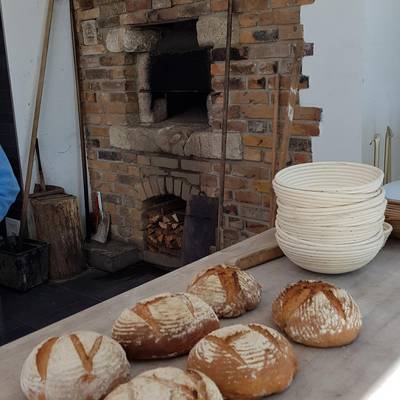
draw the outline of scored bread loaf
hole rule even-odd
[[[187,290],[188,292],[198,296],[213,308],[218,317],[225,318],[237,317],[252,309],[256,308],[261,299],[261,287],[251,275],[246,272],[234,267],[223,265],[217,265],[199,273],[192,281]]]
[[[355,340],[359,334],[362,324],[362,319],[359,307],[347,291],[325,282],[319,281],[300,281],[285,288],[273,303],[272,308],[273,321],[293,340],[308,346],[319,347],[335,347],[348,344]]]
[[[189,354],[187,368],[201,371],[216,383],[224,397],[228,399],[258,399],[264,396],[283,391],[290,385],[297,370],[297,362],[291,344],[280,334],[273,329],[259,324],[251,324],[247,325],[233,325],[214,331],[198,342]]]
[[[221,393],[213,381],[200,372],[192,370],[185,372],[181,369],[170,367],[166,367],[147,371],[139,375],[126,384],[120,386],[107,396],[105,400],[223,400]]]
[[[126,351],[128,359],[141,359],[164,358],[172,357],[186,353],[192,348],[195,343],[211,331],[219,328],[219,321],[211,307],[198,297],[187,293],[172,294],[164,293],[138,302],[133,308],[124,310],[113,326],[112,337],[120,343]]]
[[[49,338],[35,347],[26,360],[23,366],[20,381],[22,390],[28,400],[66,400],[70,399],[91,400],[97,400],[102,399],[115,388],[129,379],[130,367],[123,348],[115,341],[105,336],[90,331],[81,331],[72,334],[59,337]]]

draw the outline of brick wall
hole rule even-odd
[[[225,20],[226,0],[197,1],[182,0],[74,0],[80,46],[80,65],[83,106],[87,135],[88,159],[92,191],[102,191],[106,210],[111,213],[113,236],[143,245],[143,199],[170,192],[185,198],[202,190],[210,196],[218,195],[219,180],[218,145],[220,141],[224,63],[225,53],[220,28]],[[232,55],[228,147],[228,155],[225,199],[225,244],[229,245],[268,228],[271,185],[270,174],[273,106],[271,90],[276,72],[281,73],[281,119],[287,106],[290,71],[293,54],[292,44],[303,44],[303,29],[300,19],[300,7],[311,3],[315,0],[235,0],[234,39]],[[212,40],[212,103],[210,111],[212,125],[205,131],[190,133],[178,131],[180,146],[173,145],[168,136],[166,145],[153,140],[151,127],[144,128],[139,119],[140,82],[142,49],[131,44],[127,47],[125,34],[134,32],[136,25],[178,20],[183,18],[198,18],[219,28],[208,37],[200,40]],[[296,107],[290,146],[290,163],[308,162],[312,158],[310,137],[319,134],[320,108]],[[304,44],[305,55],[312,55],[312,44]],[[308,78],[303,76],[301,88],[308,88]],[[201,34],[207,35],[210,29],[205,29]],[[212,150],[203,153],[199,148]]]

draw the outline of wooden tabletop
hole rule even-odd
[[[344,348],[330,349],[314,349],[295,344],[294,348],[299,360],[299,371],[291,387],[285,393],[271,397],[288,400],[322,400],[339,399],[354,400],[399,399],[400,388],[400,241],[391,241],[372,263],[360,270],[349,274],[332,276],[316,274],[300,269],[284,257],[264,265],[258,266],[250,271],[263,286],[263,297],[259,308],[236,319],[222,321],[223,326],[232,324],[256,322],[273,326],[271,319],[271,303],[280,290],[289,283],[302,279],[324,279],[338,286],[349,290],[360,306],[363,314],[363,328],[360,336],[356,342]],[[11,343],[0,348],[0,399],[15,400],[24,399],[19,387],[19,376],[22,364],[34,346],[47,337],[68,333],[78,330],[93,330],[110,336],[112,323],[124,308],[130,307],[141,298],[167,291],[176,292],[183,291],[194,274],[205,267],[226,261],[258,241],[263,240],[261,235],[241,243],[228,250],[215,254],[120,295]],[[132,363],[132,372],[133,376],[145,370],[160,366],[185,366],[186,358],[182,357],[170,360]]]

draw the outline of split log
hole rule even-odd
[[[55,195],[31,199],[32,208],[35,222],[37,239],[50,243],[50,265],[49,278],[52,280],[61,280],[70,278],[81,273],[85,266],[85,260],[82,248],[83,242],[80,217],[78,209],[78,205],[76,197],[71,195]]]

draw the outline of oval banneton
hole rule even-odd
[[[341,346],[351,343],[358,337],[362,324],[361,312],[357,304],[346,290],[337,288],[333,285],[320,281],[299,281],[284,289],[273,303],[272,314],[274,321],[292,340],[313,347],[334,347]]]
[[[117,342],[107,337],[94,332],[86,331],[80,331],[72,334],[47,339],[34,348],[23,365],[20,381],[22,390],[28,400],[64,400],[68,399],[97,400],[102,399],[115,388],[129,379],[130,371],[130,366],[123,349]]]
[[[168,358],[187,353],[199,340],[212,331],[219,328],[219,320],[211,307],[198,297],[187,293],[181,293],[175,294],[165,293],[139,301],[132,309],[125,309],[113,325],[112,337],[124,347],[129,360],[138,359]]]
[[[297,369],[297,362],[291,345],[283,336],[273,329],[259,324],[251,324],[247,325],[235,325],[222,328],[211,333],[204,338],[191,350],[188,360],[188,368],[198,370],[204,373],[216,383],[224,397],[228,399],[258,399],[284,390],[291,384]]]

